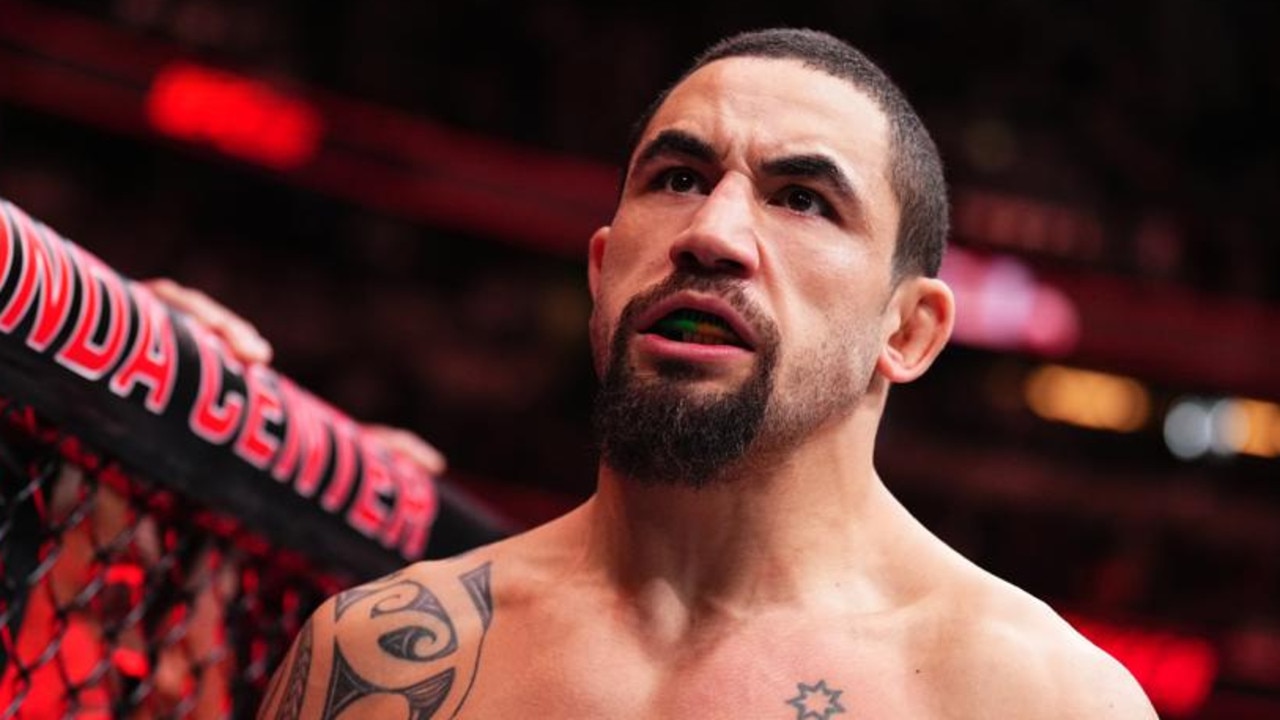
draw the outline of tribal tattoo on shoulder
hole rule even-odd
[[[423,678],[407,685],[387,686],[360,674],[335,638],[332,649],[333,659],[320,718],[324,720],[336,720],[357,701],[373,695],[399,696],[406,704],[409,720],[457,717],[470,694],[479,667],[484,641],[495,614],[490,582],[490,562],[456,576],[479,619],[479,637],[467,631],[468,637],[459,638],[459,627],[475,628],[474,620],[459,626],[436,594],[424,584],[402,572],[339,594],[334,601],[334,623],[339,622],[356,608],[369,619],[386,618],[403,621],[376,637],[377,646],[386,657],[423,665]],[[301,691],[306,686],[312,639],[309,634],[300,639],[282,688],[270,688],[269,695],[282,695],[275,720],[295,720],[301,705]]]
[[[306,683],[310,668],[311,662],[314,631],[311,622],[307,622],[301,630],[295,645],[286,658],[287,672],[277,673],[268,688],[258,716],[259,720],[266,720],[265,709],[276,704],[278,696],[283,692],[275,716],[275,720],[298,720],[305,695]]]

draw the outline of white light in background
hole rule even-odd
[[[1280,407],[1273,403],[1253,399],[1239,398],[1210,399],[1187,396],[1176,401],[1167,412],[1164,423],[1164,439],[1171,453],[1183,460],[1192,460],[1210,453],[1221,455],[1245,454],[1260,457],[1280,457]]]
[[[1163,428],[1165,442],[1171,453],[1180,459],[1189,460],[1204,456],[1213,444],[1213,424],[1209,408],[1205,402],[1198,398],[1183,398],[1174,403],[1166,415]]]

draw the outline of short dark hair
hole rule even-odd
[[[736,57],[749,57],[798,60],[805,65],[846,81],[871,97],[888,118],[890,133],[890,184],[900,205],[900,221],[894,253],[894,271],[900,276],[915,273],[936,277],[942,259],[949,229],[948,199],[941,160],[936,146],[922,122],[901,91],[884,72],[862,53],[844,41],[824,32],[807,29],[777,28],[742,33],[723,39],[698,56],[690,67],[652,102],[633,127],[623,168],[624,180],[638,144],[657,111],[673,89],[697,70],[717,60]]]

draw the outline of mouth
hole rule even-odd
[[[651,327],[641,334],[653,334],[678,342],[706,345],[728,345],[745,348],[746,344],[724,319],[713,314],[691,309],[679,309],[662,317]]]
[[[734,311],[721,301],[716,300],[683,298],[673,299],[654,308],[640,324],[640,334],[657,336],[674,342],[707,346],[728,346],[749,350],[753,350],[753,339],[749,328]]]

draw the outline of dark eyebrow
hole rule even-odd
[[[764,173],[772,176],[804,178],[823,181],[845,200],[859,201],[859,196],[853,184],[836,162],[826,155],[818,154],[803,154],[801,155],[787,156],[766,161],[762,166]]]
[[[646,144],[638,154],[633,167],[638,168],[658,157],[664,155],[683,156],[704,163],[713,163],[716,158],[716,152],[709,143],[689,133],[678,130],[664,130]]]

